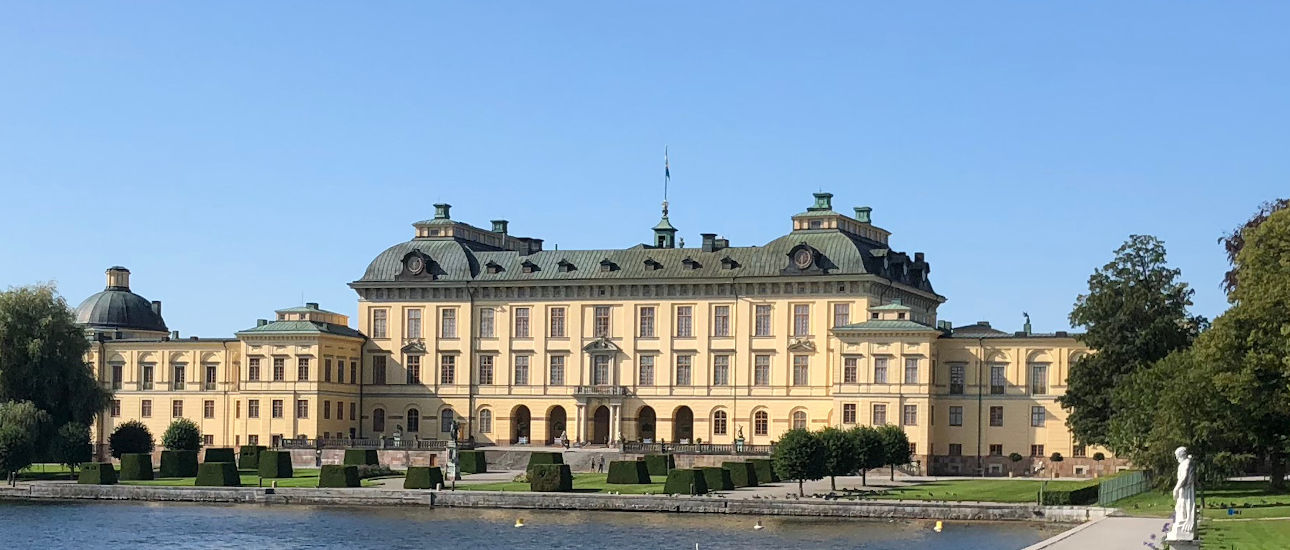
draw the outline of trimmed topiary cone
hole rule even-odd
[[[572,474],[568,464],[536,464],[529,467],[528,474],[530,482],[530,490],[534,492],[572,492]]]
[[[708,489],[705,480],[704,475],[701,469],[673,469],[668,472],[668,476],[665,483],[664,492],[669,494],[692,495],[698,495],[707,493]]]
[[[324,465],[321,470],[319,475],[317,488],[337,488],[360,487],[361,483],[359,477],[358,466],[352,465]]]
[[[238,468],[242,470],[257,470],[259,465],[258,455],[268,448],[264,446],[252,445],[245,445],[240,447],[238,458]]]
[[[676,468],[674,455],[670,454],[651,454],[643,457],[647,465],[648,471],[651,476],[666,476],[670,470]]]
[[[702,470],[704,475],[705,483],[709,491],[732,490],[735,488],[729,471],[721,467],[703,467]]]
[[[145,453],[128,453],[122,455],[120,461],[120,472],[119,479],[123,481],[148,480],[154,480],[154,475],[151,458],[151,454]]]
[[[111,462],[99,463],[85,463],[80,465],[81,469],[78,476],[78,484],[113,485],[117,483],[118,479],[117,473]]]
[[[161,454],[159,477],[166,478],[172,478],[195,477],[198,472],[198,452],[194,450],[164,450]]]
[[[609,465],[608,474],[606,479],[606,483],[611,484],[647,484],[651,482],[648,469],[644,461],[636,460],[630,461],[611,461]]]
[[[226,487],[239,487],[241,483],[240,476],[236,466],[233,462],[204,462],[199,466],[194,485],[199,486]]]
[[[756,487],[758,483],[757,473],[754,465],[748,462],[723,462],[722,467],[730,472],[735,488],[746,487]]]
[[[436,489],[444,482],[444,478],[441,467],[409,467],[406,474],[404,485],[404,489]]]
[[[379,461],[378,454],[376,449],[346,449],[344,453],[343,465],[359,466],[370,465],[374,466],[379,465]]]
[[[236,463],[236,451],[232,448],[223,448],[209,447],[204,449],[204,455],[203,462],[211,462],[218,463],[223,462]]]
[[[259,465],[258,472],[260,477],[265,478],[289,478],[293,477],[293,471],[290,451],[266,451],[259,452]]]
[[[485,473],[487,470],[485,454],[483,450],[466,450],[458,452],[458,459],[459,472],[462,474],[468,474]]]

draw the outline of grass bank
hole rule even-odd
[[[651,476],[651,484],[606,484],[606,474],[600,473],[575,473],[573,483],[574,492],[595,493],[603,493],[614,492],[624,494],[662,494],[666,476]],[[456,490],[491,491],[529,492],[530,484],[526,482],[507,481],[502,482],[475,484],[458,484]]]
[[[1041,486],[1050,491],[1059,490],[1073,490],[1097,484],[1101,480],[1075,481],[1049,481],[1046,486],[1041,480],[1018,480],[967,479],[963,480],[935,481],[902,487],[861,492],[853,497],[864,499],[942,501],[971,501],[1009,503],[1035,503]]]

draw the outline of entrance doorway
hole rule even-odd
[[[694,434],[693,427],[693,411],[687,406],[681,406],[674,412],[673,431],[673,441],[677,443],[694,443],[693,438]]]
[[[548,423],[548,443],[552,444],[556,443],[556,439],[560,437],[566,430],[566,413],[562,406],[556,405],[547,413]]]
[[[610,416],[610,412],[608,408],[602,405],[595,410],[593,417],[593,426],[591,442],[595,444],[607,444],[609,440]]]
[[[523,405],[519,405],[512,411],[511,426],[511,443],[529,443],[531,414],[527,407]]]
[[[646,442],[655,442],[656,434],[656,415],[652,407],[644,406],[637,412],[637,436]]]

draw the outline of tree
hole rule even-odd
[[[59,428],[50,446],[51,458],[68,467],[74,475],[78,464],[89,462],[93,459],[93,450],[90,438],[90,431],[88,427],[76,422],[69,422]]]
[[[164,447],[169,450],[190,450],[195,451],[201,449],[202,441],[200,429],[193,421],[186,418],[178,418],[172,422],[164,433],[162,442]]]
[[[849,432],[833,427],[827,427],[817,435],[825,449],[825,472],[830,478],[831,490],[836,491],[836,476],[852,474],[859,466],[859,448],[856,440]]]
[[[1190,315],[1187,310],[1194,292],[1186,283],[1179,280],[1181,271],[1167,266],[1165,246],[1158,238],[1145,235],[1133,235],[1116,251],[1114,260],[1095,270],[1089,279],[1089,292],[1078,297],[1070,316],[1072,326],[1085,328],[1086,332],[1078,339],[1096,352],[1079,358],[1069,369],[1067,392],[1058,399],[1061,405],[1071,411],[1066,423],[1078,441],[1084,444],[1108,445],[1119,453],[1122,442],[1110,440],[1110,420],[1118,411],[1112,398],[1113,389],[1127,376],[1146,368],[1175,350],[1187,348],[1206,324],[1204,317]],[[1141,439],[1144,434],[1135,434],[1129,439]]]
[[[818,435],[803,429],[791,429],[785,433],[775,447],[772,456],[772,463],[781,478],[797,480],[799,487],[799,496],[804,496],[803,481],[822,479],[826,474],[826,453],[825,448]]]
[[[912,458],[909,440],[903,429],[898,426],[890,425],[885,425],[877,429],[882,445],[882,451],[885,465],[889,465],[891,478],[894,482],[894,472],[895,466],[909,463]]]
[[[155,446],[153,436],[145,425],[137,420],[130,420],[117,427],[109,437],[109,446],[112,457],[120,458],[123,454],[138,453],[152,453]]]
[[[0,293],[0,401],[30,401],[39,409],[48,412],[54,427],[73,421],[88,425],[109,403],[112,394],[99,384],[84,357],[90,347],[82,328],[76,325],[73,313],[52,286],[27,286]]]
[[[1243,224],[1219,239],[1219,243],[1223,244],[1230,264],[1234,266],[1224,276],[1223,286],[1225,291],[1230,294],[1234,291],[1237,285],[1238,273],[1236,266],[1238,257],[1246,242],[1245,233],[1258,227],[1274,213],[1290,207],[1290,199],[1283,198],[1263,203],[1255,214]]]
[[[14,402],[0,402],[0,471],[4,472],[10,484],[16,483],[17,473],[35,461],[38,445],[47,432],[50,421],[47,413],[37,408],[30,401]]]
[[[862,475],[862,485],[867,485],[867,470],[881,467],[886,464],[881,437],[875,428],[868,426],[857,426],[849,431],[849,435],[855,440],[857,459],[857,465]]]

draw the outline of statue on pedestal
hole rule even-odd
[[[1195,486],[1194,472],[1191,464],[1192,458],[1188,453],[1186,447],[1178,447],[1174,453],[1179,463],[1177,474],[1177,481],[1172,492],[1175,502],[1173,522],[1169,532],[1166,537],[1166,541],[1190,541],[1195,540],[1196,515]]]

